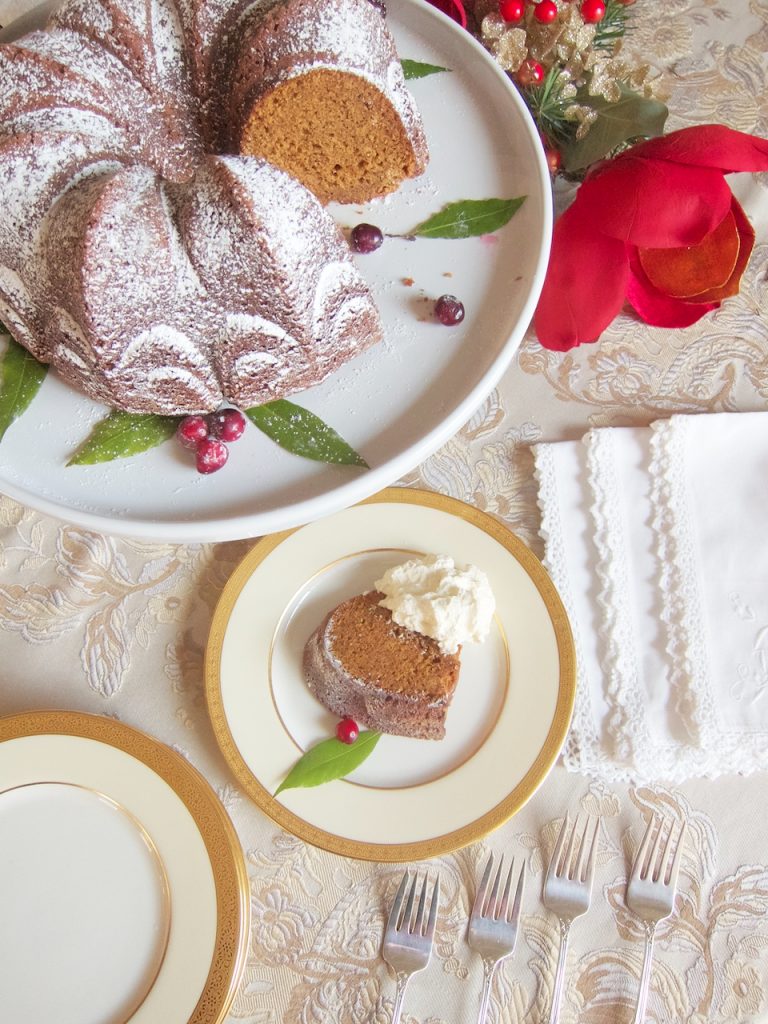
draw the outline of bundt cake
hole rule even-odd
[[[92,398],[129,411],[174,414],[211,411],[225,400],[246,407],[291,394],[314,384],[383,335],[377,310],[339,231],[314,194],[283,170],[248,153],[264,155],[316,187],[321,199],[351,194],[356,173],[368,198],[385,192],[424,166],[423,134],[380,10],[367,0],[281,0],[267,11],[250,0],[67,0],[46,27],[0,49],[0,317],[20,343]],[[376,142],[398,129],[391,156],[376,154]],[[298,150],[317,145],[321,157],[298,159]],[[329,116],[314,105],[321,82]],[[285,135],[284,141],[264,139],[264,125]],[[365,109],[372,128],[356,141],[363,119]],[[339,135],[340,110],[348,117],[345,138]],[[358,172],[345,156],[358,146]]]
[[[304,649],[304,673],[308,686],[322,704],[342,718],[351,717],[360,725],[387,733],[426,739],[442,739],[445,734],[445,718],[457,684],[460,668],[460,650],[453,654],[444,654],[434,639],[394,623],[391,611],[378,604],[385,596],[375,590],[344,601],[331,612],[310,637]]]

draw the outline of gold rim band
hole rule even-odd
[[[513,555],[536,586],[552,622],[559,658],[559,680],[557,701],[551,725],[541,750],[525,776],[501,802],[483,815],[463,826],[443,835],[410,843],[386,844],[368,843],[337,836],[307,822],[277,801],[252,773],[237,747],[226,719],[221,691],[220,668],[224,639],[232,611],[243,588],[254,571],[268,555],[296,530],[289,530],[262,538],[242,560],[228,581],[214,613],[205,656],[205,684],[210,717],[218,743],[238,782],[262,811],[288,832],[318,847],[343,856],[372,861],[399,862],[423,859],[441,855],[483,838],[521,809],[545,778],[559,753],[568,731],[575,697],[575,656],[572,634],[565,610],[553,583],[538,559],[502,522],[460,500],[418,489],[391,487],[359,504],[396,503],[421,505],[457,516],[482,530]]]

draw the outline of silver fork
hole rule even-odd
[[[645,922],[646,930],[645,953],[634,1020],[634,1024],[641,1024],[644,1019],[650,983],[654,936],[658,922],[669,916],[673,910],[679,869],[683,851],[686,823],[682,822],[674,855],[670,862],[673,844],[672,840],[675,829],[674,821],[669,824],[669,832],[662,850],[661,845],[666,823],[664,819],[653,814],[648,824],[645,835],[635,858],[627,887],[626,899],[628,907]],[[649,853],[651,842],[658,820],[658,829],[653,846]]]
[[[408,889],[410,871],[406,870],[398,888],[385,929],[382,951],[383,957],[396,973],[397,987],[392,1024],[399,1024],[405,991],[411,975],[425,968],[429,961],[432,947],[439,901],[439,874],[432,888],[428,918],[424,921],[427,893],[427,874],[423,879],[417,905],[414,909],[418,875],[416,871]]]
[[[544,883],[543,900],[546,907],[558,916],[561,941],[549,1021],[556,1024],[559,1016],[565,972],[569,931],[573,920],[586,912],[590,905],[596,858],[600,818],[596,818],[591,840],[587,842],[589,819],[585,822],[583,829],[579,829],[579,817],[575,821],[566,850],[565,845],[570,823],[568,814],[566,816],[548,867]]]
[[[468,936],[468,944],[481,955],[484,967],[484,984],[478,1020],[478,1024],[484,1024],[488,1007],[493,976],[498,963],[512,953],[516,942],[525,877],[525,863],[521,866],[512,906],[508,907],[514,866],[514,858],[509,867],[501,894],[499,893],[504,865],[503,854],[488,893],[495,857],[490,853],[476,895],[470,917]]]

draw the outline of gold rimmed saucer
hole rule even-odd
[[[485,836],[520,809],[546,777],[565,739],[573,706],[575,681],[573,641],[563,606],[547,574],[532,552],[501,522],[461,501],[414,489],[390,488],[350,509],[301,528],[267,537],[255,545],[230,578],[215,612],[206,653],[206,691],[216,738],[240,784],[265,813],[298,837],[337,854],[369,860],[402,861],[437,856]],[[312,789],[284,791],[277,800],[271,795],[302,749],[331,734],[334,719],[308,694],[301,674],[301,650],[312,628],[337,601],[371,587],[375,573],[416,551],[450,554],[458,562],[472,562],[488,573],[497,602],[496,638],[462,654],[462,676],[449,714],[446,740],[439,743],[384,736],[370,759],[350,778]]]

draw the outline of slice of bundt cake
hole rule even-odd
[[[333,200],[345,203],[359,203],[395,190],[404,180],[421,174],[426,168],[428,152],[420,116],[405,84],[402,69],[381,8],[367,0],[281,0],[264,18],[246,18],[233,64],[229,127],[231,144],[241,153],[261,156],[297,177],[324,203]]]
[[[443,654],[436,640],[392,622],[392,612],[378,604],[384,595],[375,590],[348,600],[337,606],[310,637],[304,651],[304,671],[308,686],[322,704],[342,718],[349,717],[369,728],[393,734],[428,739],[442,739],[445,734],[445,717],[458,681],[460,666],[460,650],[453,654]]]

